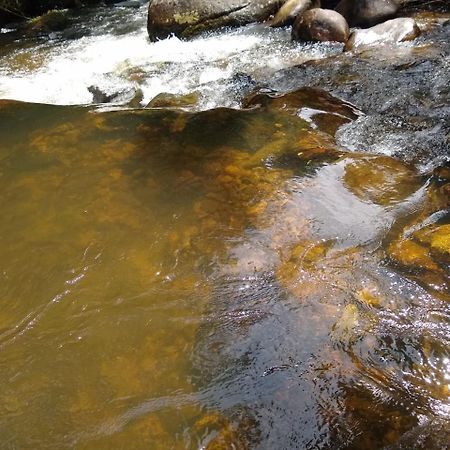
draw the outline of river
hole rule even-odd
[[[140,8],[97,8],[72,13],[73,25],[63,32],[38,37],[3,28],[0,38],[0,181],[2,218],[0,222],[0,448],[11,449],[423,449],[446,449],[450,438],[450,335],[449,92],[449,28],[439,21],[414,44],[401,44],[395,51],[345,55],[335,45],[300,45],[289,41],[289,29],[269,30],[260,25],[218,31],[185,43],[175,38],[151,44],[146,40],[145,5]],[[180,107],[143,108],[160,92],[182,95],[196,93],[193,102]],[[107,104],[95,102],[89,87],[94,86],[112,98]],[[141,89],[140,105],[128,102]]]

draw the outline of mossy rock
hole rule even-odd
[[[424,246],[409,239],[401,239],[392,243],[389,247],[388,252],[391,258],[403,266],[414,269],[423,269],[435,271],[440,269],[433,260],[428,249]]]
[[[414,233],[414,237],[419,241],[424,244],[428,245],[433,253],[436,253],[442,256],[450,256],[450,224],[446,224],[444,225],[435,225],[424,228]]]
[[[52,10],[42,15],[31,20],[28,25],[28,31],[48,32],[61,31],[65,29],[69,24],[69,20],[65,11],[57,10]]]
[[[160,93],[149,102],[146,107],[149,108],[179,108],[195,106],[198,102],[199,98],[198,94],[196,92],[182,95],[167,93]]]

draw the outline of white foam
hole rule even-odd
[[[306,60],[325,56],[330,51],[326,47],[318,45],[307,47],[290,41],[289,30],[272,29],[259,25],[252,25],[238,29],[219,32],[187,41],[173,37],[154,43],[149,42],[143,17],[140,31],[117,36],[111,33],[97,36],[90,36],[71,41],[51,40],[34,48],[17,49],[5,58],[5,62],[0,69],[0,97],[35,102],[57,104],[87,104],[92,102],[92,94],[86,89],[94,84],[107,94],[138,87],[144,91],[143,104],[161,92],[180,94],[195,91],[201,86],[214,84],[214,89],[204,89],[204,106],[227,105],[231,100],[223,97],[226,89],[226,81],[236,73],[241,72],[257,77]],[[25,52],[35,52],[44,62],[35,69],[18,73],[16,65],[7,63]],[[137,80],[129,76],[132,72],[140,74]]]

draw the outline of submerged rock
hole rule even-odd
[[[351,27],[352,26],[369,27],[394,17],[400,7],[395,0],[360,0],[356,1],[352,0],[341,0],[336,7],[336,11],[343,15]]]
[[[409,267],[414,270],[421,269],[427,269],[433,271],[438,271],[439,269],[437,265],[432,259],[429,251],[426,247],[408,239],[403,240],[401,239],[391,244],[388,250],[388,253],[391,259],[405,267]]]
[[[329,135],[334,136],[339,127],[357,118],[359,111],[352,105],[332,96],[327,92],[321,89],[313,88],[301,88],[296,90],[282,94],[275,92],[255,92],[243,99],[242,104],[243,108],[252,108],[259,106],[274,110],[283,111],[291,115],[302,118],[311,125],[314,129],[319,130]],[[306,147],[311,150],[314,148],[314,153],[322,153],[321,148],[324,143],[326,149],[330,150],[330,141],[326,145],[324,139],[317,139],[317,135],[315,140],[316,145],[311,146],[311,142]]]
[[[349,30],[348,25],[344,17],[335,11],[315,8],[307,11],[295,20],[292,30],[292,39],[300,41],[329,41],[346,42],[349,35]]]
[[[213,2],[209,0],[152,0],[149,6],[147,29],[149,36],[152,41],[166,38],[172,34],[182,37],[188,37],[205,31],[227,26],[238,26],[253,22],[263,21],[276,11],[282,2],[278,0],[217,0]]]
[[[450,223],[445,225],[432,225],[418,231],[413,235],[421,244],[428,245],[432,253],[443,260],[450,258]]]
[[[420,178],[412,167],[400,161],[384,156],[366,156],[346,166],[343,181],[346,187],[350,191],[363,201],[388,206],[398,203],[406,198],[414,192],[420,187]]]
[[[352,50],[359,49],[375,45],[380,45],[413,40],[420,35],[420,30],[414,19],[410,18],[396,18],[367,29],[361,29],[353,31],[345,47],[345,50]]]
[[[292,24],[295,20],[295,19],[306,11],[313,8],[320,8],[320,0],[287,0],[279,10],[269,25],[273,27],[278,27]]]
[[[341,317],[336,321],[330,333],[330,338],[334,344],[343,345],[348,345],[355,337],[355,330],[358,325],[359,315],[358,307],[354,304],[349,304],[344,307]]]

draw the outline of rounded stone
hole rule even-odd
[[[344,17],[335,11],[316,8],[307,11],[295,20],[292,30],[292,39],[299,41],[310,41],[323,42],[327,41],[346,42],[349,35],[349,27]]]

